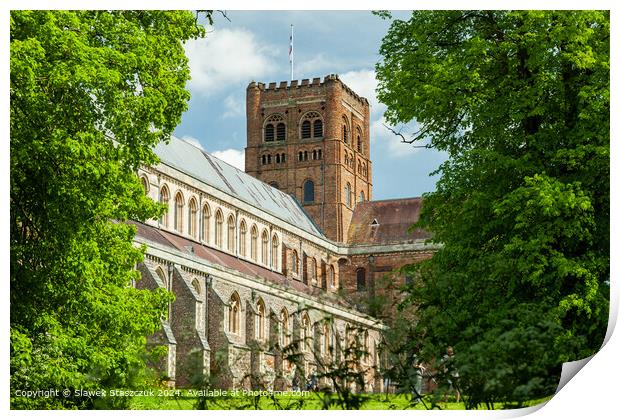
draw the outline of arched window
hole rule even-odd
[[[301,151],[299,151],[298,156],[298,160],[301,161],[303,160],[303,152]]]
[[[344,191],[345,196],[346,204],[348,207],[351,207],[352,203],[351,196],[351,185],[348,181],[347,183]]]
[[[150,188],[148,180],[146,176],[143,176],[139,179],[141,179],[142,186],[144,190],[145,194],[147,194],[148,195]]]
[[[276,140],[285,140],[286,127],[284,123],[284,117],[279,114],[272,114],[266,119],[264,129],[264,141],[268,142]]]
[[[236,231],[235,221],[234,216],[230,215],[227,222],[228,233],[227,240],[227,245],[228,251],[235,253]]]
[[[322,121],[321,116],[318,112],[314,111],[310,111],[302,116],[301,131],[301,139],[315,138],[319,138],[323,136]]]
[[[174,223],[174,227],[177,232],[182,233],[183,225],[183,213],[184,201],[182,193],[178,191],[175,197],[175,206]]]
[[[299,266],[298,255],[296,250],[293,250],[292,255],[292,272],[296,274],[300,273],[299,272]]]
[[[333,265],[330,265],[328,268],[328,277],[329,283],[332,288],[334,288],[336,287],[336,283],[335,272]]]
[[[265,321],[266,317],[265,314],[266,312],[264,303],[262,299],[259,299],[257,303],[257,311],[255,319],[255,334],[257,340],[264,340],[266,335],[265,334]]]
[[[188,232],[194,239],[197,235],[197,205],[196,200],[192,197],[189,202],[188,211]]]
[[[261,258],[262,264],[267,265],[269,261],[268,256],[268,252],[269,246],[268,248],[269,239],[268,235],[267,230],[263,230],[262,237],[262,247],[261,251],[262,253]]]
[[[166,185],[163,185],[160,190],[160,203],[165,204],[169,209],[169,204],[170,196],[169,191]],[[167,208],[165,212],[161,217],[160,222],[160,224],[164,227],[168,228],[169,218],[169,212]]]
[[[209,237],[210,231],[210,227],[211,213],[209,205],[205,203],[202,210],[202,240],[206,242],[207,243],[209,243],[210,238]]]
[[[305,151],[303,153],[303,160],[306,161],[308,160],[308,153],[309,152]]]
[[[310,329],[310,320],[308,315],[305,312],[302,316],[301,323],[300,335],[301,347],[300,345],[302,351],[306,351],[310,347],[308,342],[311,338]]]
[[[309,276],[312,282],[316,284],[317,274],[317,263],[315,258],[311,258],[309,262]]]
[[[286,138],[286,127],[284,123],[278,123],[276,127],[276,140],[279,141],[284,141]]]
[[[222,248],[223,225],[223,217],[222,213],[220,209],[218,209],[215,216],[215,245],[220,248]]]
[[[303,199],[304,203],[310,203],[314,202],[314,184],[312,180],[307,180],[304,182],[303,189]]]
[[[229,332],[237,334],[240,332],[241,303],[239,295],[235,291],[231,297],[229,304],[228,313],[228,328]]]
[[[272,249],[271,258],[272,262],[271,263],[272,269],[277,270],[278,270],[278,251],[279,243],[277,235],[274,234],[272,238]]]
[[[253,261],[257,261],[257,243],[258,231],[256,225],[253,225],[251,231],[250,255],[250,256]]]
[[[360,127],[356,127],[356,133],[357,147],[357,151],[361,153],[363,153],[363,142],[362,135]]]
[[[289,343],[289,315],[287,309],[283,308],[280,313],[280,333],[279,342],[281,347],[286,347]]]
[[[348,144],[349,140],[349,131],[348,122],[346,118],[346,117],[343,116],[342,121],[342,134],[341,132],[343,142],[346,144]]]
[[[245,257],[246,257],[246,250],[247,232],[247,228],[245,220],[242,220],[240,226],[239,250],[239,252],[240,256]]]
[[[318,119],[314,121],[313,126],[313,137],[317,138],[319,137],[323,137],[323,125],[322,120]]]
[[[331,345],[332,347],[331,338],[331,328],[328,322],[325,322],[323,326],[322,337],[322,346],[321,351],[322,355],[327,356],[331,353]]]
[[[365,196],[363,191],[360,191],[359,201],[362,202],[366,201],[365,200]]]
[[[357,285],[357,289],[358,291],[362,291],[366,289],[366,273],[364,268],[358,268],[356,272]]]
[[[311,128],[311,123],[309,120],[305,120],[302,122],[301,129],[301,137],[302,139],[306,139],[311,138],[312,133]]]
[[[269,142],[274,140],[275,136],[274,135],[275,132],[274,127],[274,125],[270,123],[265,126],[265,142]],[[263,158],[263,164],[265,163]]]

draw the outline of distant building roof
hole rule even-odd
[[[234,167],[191,144],[172,136],[168,144],[160,143],[153,149],[163,163],[196,178],[212,187],[237,198],[280,219],[315,235],[324,237],[324,235],[303,209],[298,201],[293,197],[257,179]]]
[[[364,244],[373,245],[395,244],[409,243],[430,238],[431,234],[419,228],[409,232],[409,227],[419,220],[422,198],[411,198],[361,202],[356,204],[348,233],[348,245],[360,245]]]

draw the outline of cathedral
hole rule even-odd
[[[214,388],[288,390],[302,387],[312,378],[318,378],[317,386],[329,386],[327,372],[341,365],[359,373],[364,382],[350,385],[359,392],[383,392],[382,370],[385,362],[381,349],[382,323],[368,314],[363,298],[387,293],[381,280],[389,277],[397,286],[411,280],[394,271],[405,264],[430,258],[435,248],[424,241],[430,236],[422,230],[407,230],[419,217],[421,198],[373,201],[370,150],[369,104],[333,74],[318,78],[268,84],[251,82],[246,91],[247,141],[244,172],[175,137],[155,147],[161,163],[138,172],[148,197],[168,205],[168,211],[159,219],[136,224],[135,245],[146,245],[146,259],[137,267],[143,275],[135,287],[167,290],[176,295],[160,331],[148,339],[150,346],[164,346],[168,351],[157,367],[170,386],[194,386],[197,378],[207,378]]]

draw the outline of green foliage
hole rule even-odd
[[[156,163],[153,145],[168,138],[186,108],[190,93],[184,88],[190,73],[182,42],[205,34],[191,12],[133,11],[13,11],[10,20],[10,124],[11,294],[11,404],[13,408],[71,408],[118,407],[118,401],[87,398],[20,398],[14,394],[18,390],[70,389],[98,389],[109,386],[130,387],[145,383],[145,337],[158,330],[170,296],[167,292],[139,290],[130,286],[140,277],[134,266],[143,259],[144,249],[132,246],[136,228],[123,223],[127,219],[144,220],[159,216],[164,208],[146,197],[135,172],[139,166]]]
[[[562,362],[586,357],[598,350],[606,330],[609,301],[609,13],[605,11],[415,11],[408,21],[394,20],[381,46],[382,62],[377,65],[379,85],[378,98],[388,106],[386,117],[391,124],[415,122],[420,129],[411,140],[423,141],[450,155],[437,171],[441,176],[435,192],[425,195],[422,216],[417,226],[433,232],[433,241],[444,245],[432,259],[408,270],[419,278],[402,310],[416,309],[420,320],[412,334],[411,350],[436,366],[449,344],[455,348],[454,363],[468,408],[503,401],[520,402],[553,394]]]

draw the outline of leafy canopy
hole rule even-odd
[[[143,381],[145,337],[158,329],[170,296],[162,291],[138,290],[129,286],[139,275],[134,266],[143,258],[144,249],[132,246],[135,229],[123,222],[129,219],[144,220],[159,216],[163,208],[146,197],[135,172],[139,166],[157,162],[151,147],[169,137],[187,106],[189,92],[184,88],[190,73],[182,42],[205,34],[194,13],[159,11],[13,11],[10,20],[10,125],[11,293],[11,400],[13,408],[91,407],[101,402],[86,398],[18,398],[15,390],[60,389],[96,389],[108,386],[133,386]]]
[[[416,120],[420,128],[411,141],[429,141],[431,146],[448,152],[449,158],[437,171],[441,176],[435,192],[426,194],[419,226],[430,231],[443,247],[432,259],[410,270],[418,272],[419,283],[409,289],[410,297],[404,311],[416,306],[419,319],[414,335],[425,338],[423,348],[413,349],[424,353],[427,361],[440,359],[448,344],[454,347],[460,385],[470,406],[498,401],[522,401],[553,394],[562,362],[587,357],[598,349],[606,330],[609,299],[609,13],[604,11],[415,11],[409,20],[394,20],[381,45],[382,61],[377,65],[378,99],[388,106],[386,118],[392,125]]]

